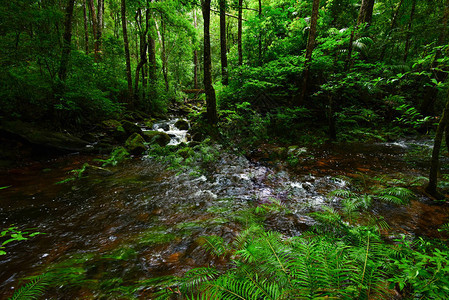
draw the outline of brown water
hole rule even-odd
[[[148,158],[129,160],[112,169],[109,175],[93,173],[87,178],[66,184],[54,184],[68,176],[67,172],[80,166],[93,157],[73,155],[36,163],[0,172],[0,186],[12,186],[0,191],[0,228],[16,224],[22,229],[33,228],[44,233],[25,241],[8,244],[6,250],[8,254],[0,257],[0,294],[6,299],[20,284],[20,278],[44,272],[46,267],[78,259],[75,265],[82,268],[86,287],[51,289],[50,296],[61,299],[96,298],[105,293],[106,298],[121,297],[110,293],[110,287],[128,286],[147,278],[170,274],[180,275],[193,267],[220,264],[205,253],[199,242],[201,236],[216,234],[230,241],[239,231],[245,210],[275,197],[292,210],[290,214],[269,218],[265,225],[289,235],[298,235],[315,222],[306,213],[332,201],[325,197],[330,190],[348,187],[348,178],[375,177],[383,174],[392,175],[400,173],[409,177],[426,176],[425,163],[406,164],[404,157],[410,148],[408,143],[386,144],[332,145],[305,152],[296,168],[286,168],[274,163],[262,164],[249,161],[245,158],[224,152],[201,177],[167,171],[166,166]],[[375,205],[372,212],[384,216],[394,231],[435,237],[439,235],[437,228],[448,219],[449,209],[447,205],[436,205],[421,195],[409,205],[401,207],[384,204]],[[146,295],[146,290],[137,290],[134,295]],[[416,147],[429,147],[424,143]]]

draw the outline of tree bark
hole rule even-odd
[[[64,26],[65,28],[63,38],[63,45],[60,66],[58,74],[59,78],[63,81],[65,81],[67,76],[67,68],[70,56],[71,49],[72,27],[72,23],[74,6],[75,0],[68,0],[68,1],[65,13],[65,17]]]
[[[166,47],[165,38],[166,28],[165,21],[164,23],[162,19],[161,22],[161,35],[162,47],[161,51],[162,68],[165,85],[165,89],[168,93],[169,89],[168,75],[167,62]]]
[[[411,33],[413,22],[416,6],[416,0],[413,0],[411,10],[409,22],[407,30],[406,39],[405,49],[404,52],[404,62],[407,62],[408,54],[410,46]]]
[[[304,103],[305,93],[306,95],[309,73],[313,50],[315,46],[316,35],[317,27],[318,14],[319,4],[320,0],[313,0],[312,14],[310,28],[308,37],[308,41],[306,51],[302,83],[300,96],[299,96],[297,101],[295,101],[297,105],[301,105]]]
[[[238,3],[238,35],[237,39],[238,49],[238,64],[240,67],[243,63],[242,44],[242,16],[243,4],[243,0],[239,0]]]
[[[355,31],[357,31],[357,26],[351,30],[351,33],[348,48],[348,53],[347,60],[346,60],[344,69],[347,73],[350,69],[352,64],[352,59],[353,43],[355,35]]]
[[[442,29],[441,29],[438,41],[438,45],[443,45],[443,44],[445,41],[447,33],[447,29],[449,17],[449,0],[446,0],[443,18],[442,19]]]
[[[134,97],[137,102],[139,91],[138,87],[139,83],[139,76],[140,72],[144,66],[147,62],[147,43],[146,38],[148,31],[148,25],[146,21],[145,29],[144,27],[143,29],[142,22],[142,17],[141,10],[140,7],[137,11],[136,18],[136,24],[138,24],[139,31],[140,47],[139,51],[140,55],[140,59],[137,65],[136,70],[135,76],[135,80]],[[148,18],[149,10],[146,10],[146,18]],[[144,85],[144,76],[142,80],[142,85]],[[143,75],[143,70],[142,73]]]
[[[98,13],[97,15],[98,19],[97,34],[96,40],[98,49],[96,53],[97,53],[97,60],[99,60],[101,55],[102,43],[102,36],[104,25],[104,16],[103,18],[104,12],[104,0],[98,0],[98,4],[97,9]]]
[[[449,118],[449,92],[448,94],[448,98],[437,128],[434,143],[431,162],[430,166],[429,181],[428,185],[425,190],[429,194],[437,199],[444,199],[444,195],[437,191],[437,187],[439,166],[439,158],[441,145],[444,131],[447,126]]]
[[[361,25],[363,23],[367,23],[368,27],[369,26],[372,20],[373,10],[373,8],[375,0],[362,0],[361,6],[359,12],[357,23],[357,25]]]
[[[121,0],[121,16],[122,22],[123,36],[125,52],[126,68],[126,73],[128,85],[128,90],[129,104],[132,105],[132,100],[133,96],[132,85],[131,68],[130,55],[128,37],[127,31],[126,10],[126,0]]]
[[[88,54],[89,52],[89,39],[88,26],[87,17],[86,4],[86,0],[83,0],[83,12],[84,30],[85,48],[85,53]]]
[[[221,56],[221,61],[222,81],[223,85],[228,85],[228,81],[227,60],[227,49],[226,28],[226,0],[221,0],[219,1],[220,9],[220,34]]]
[[[96,62],[99,60],[100,43],[101,35],[101,30],[99,22],[99,18],[96,13],[94,4],[93,0],[88,0],[88,5],[90,13],[91,18],[93,35],[94,39],[94,58]]]
[[[215,91],[212,85],[211,62],[210,36],[210,6],[211,0],[202,0],[202,10],[204,22],[204,82],[206,98],[207,110],[207,119],[210,124],[217,124],[218,120],[217,112],[216,103]]]

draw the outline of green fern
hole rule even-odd
[[[25,285],[15,292],[9,300],[28,300],[37,299],[45,292],[46,288],[50,285],[51,281],[51,275],[48,273],[44,273],[44,274],[37,276]]]

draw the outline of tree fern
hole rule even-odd
[[[10,300],[26,300],[37,299],[44,293],[46,289],[49,285],[51,281],[51,277],[49,273],[44,273],[34,278],[29,282],[14,293]]]

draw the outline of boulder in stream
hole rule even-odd
[[[146,141],[150,143],[157,143],[162,147],[166,146],[170,141],[171,139],[169,135],[167,133],[159,131],[146,131],[142,133]]]
[[[131,154],[136,155],[140,155],[146,150],[145,141],[143,137],[139,134],[138,133],[134,133],[126,140],[125,145],[126,150]]]
[[[189,124],[186,120],[182,119],[180,119],[173,125],[180,130],[188,130],[189,128]]]
[[[138,134],[142,134],[142,131],[140,127],[134,123],[126,120],[125,119],[122,123],[122,125],[126,133],[131,134],[137,133]]]

